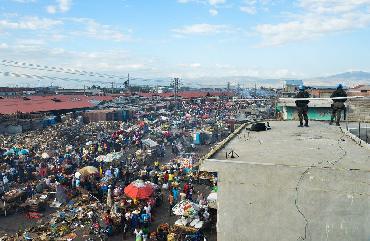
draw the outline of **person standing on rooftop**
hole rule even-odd
[[[340,99],[333,99],[332,110],[331,120],[330,125],[332,125],[335,118],[336,122],[336,126],[340,126],[340,122],[342,109],[343,110],[345,110],[345,106],[344,103],[347,99],[348,98],[344,98]],[[345,91],[343,89],[343,85],[338,83],[337,88],[332,94],[330,97],[332,98],[339,97],[347,97],[347,95]]]
[[[305,124],[304,126],[306,127],[310,126],[308,124],[308,106],[309,100],[296,100],[295,103],[297,108],[300,125],[297,127],[303,127],[303,119],[305,120]],[[296,98],[302,99],[303,98],[309,98],[310,96],[308,92],[306,91],[304,86],[299,86],[299,91],[295,97]]]

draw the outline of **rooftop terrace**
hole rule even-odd
[[[296,122],[270,122],[272,130],[264,132],[251,132],[244,130],[213,156],[202,164],[201,169],[211,171],[217,171],[219,176],[218,207],[218,240],[255,240],[264,241],[279,240],[283,241],[310,240],[314,241],[327,240],[343,241],[356,240],[369,240],[370,234],[368,227],[370,223],[370,213],[368,209],[370,202],[370,150],[360,146],[354,141],[342,132],[340,128],[319,122],[311,122],[311,128],[298,128]],[[226,159],[226,153],[233,150],[239,157],[232,159]]]

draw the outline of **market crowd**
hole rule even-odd
[[[133,111],[129,120],[122,122],[98,122],[86,123],[75,113],[63,116],[60,122],[49,128],[11,136],[0,136],[0,208],[1,222],[6,221],[6,217],[23,213],[29,219],[41,219],[43,224],[21,230],[16,234],[7,234],[8,240],[15,235],[25,240],[48,240],[62,237],[67,239],[94,240],[99,237],[115,237],[120,234],[124,239],[147,240],[184,240],[201,240],[205,230],[214,224],[215,210],[210,204],[217,191],[217,175],[212,173],[201,173],[198,169],[199,160],[212,144],[220,141],[234,130],[235,118],[242,106],[228,100],[203,100],[184,102],[176,107],[168,105],[160,109],[154,104],[150,106],[145,102],[146,111]],[[175,223],[165,222],[173,216],[179,217]],[[164,220],[156,226],[152,225],[156,219]],[[43,215],[44,210],[50,210],[50,215]],[[165,207],[166,213],[159,212]]]

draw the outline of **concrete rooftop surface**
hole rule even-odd
[[[202,164],[201,170],[218,171],[218,240],[285,241],[307,240],[316,241],[325,240],[340,241],[370,241],[370,171],[370,150],[360,146],[341,131],[339,127],[331,126],[323,122],[311,122],[309,128],[297,128],[297,122],[270,122],[272,130],[261,132],[252,132],[244,130],[213,156]],[[233,150],[239,157],[232,159],[226,159],[226,153]]]

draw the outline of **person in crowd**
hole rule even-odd
[[[108,210],[104,213],[103,218],[104,223],[106,226],[106,230],[108,235],[111,236],[112,236],[113,232],[113,220],[110,213],[110,210]]]
[[[135,241],[143,241],[143,231],[140,229],[136,229],[136,227],[134,231],[135,237]]]
[[[174,203],[177,203],[179,200],[179,191],[177,187],[173,187],[172,190],[173,197],[174,199]]]
[[[168,199],[169,205],[169,215],[172,216],[172,209],[174,206],[174,202],[175,204],[173,195],[170,191],[169,193]]]

